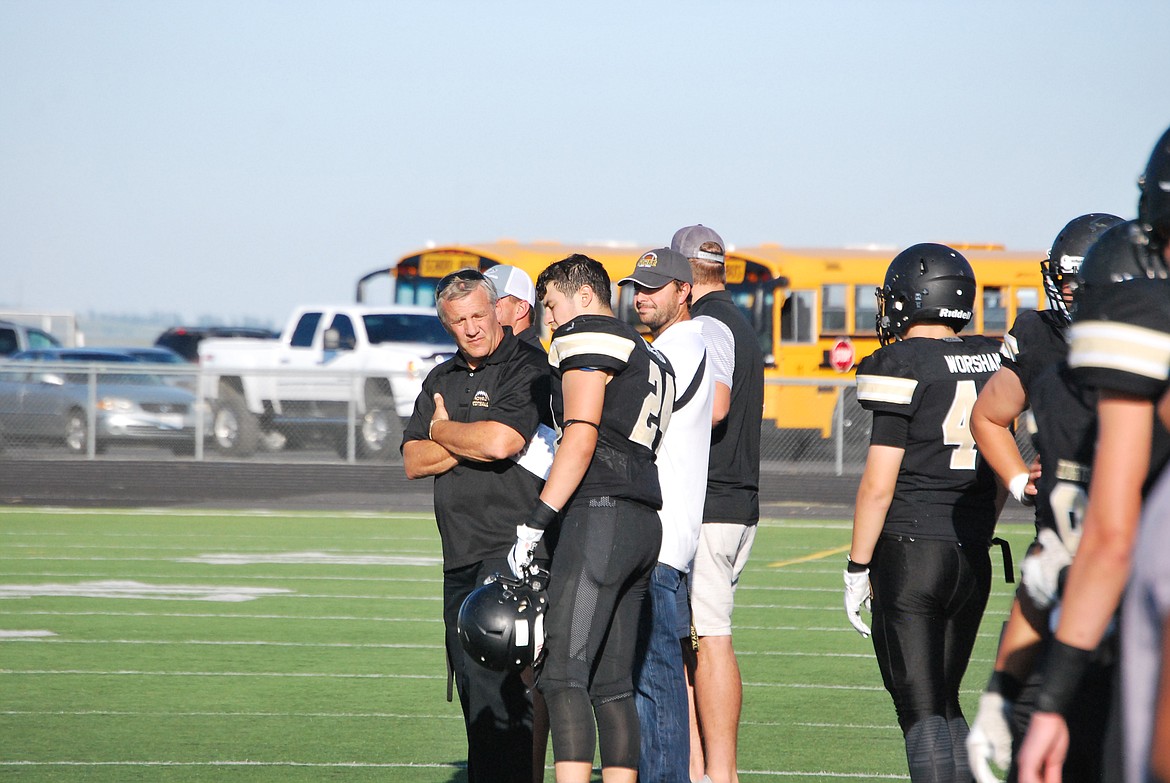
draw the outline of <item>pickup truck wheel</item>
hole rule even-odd
[[[388,459],[397,452],[402,438],[402,424],[392,399],[387,397],[371,401],[369,409],[358,423],[355,446],[358,456],[365,459]]]
[[[260,428],[256,417],[247,408],[244,400],[241,395],[233,390],[223,390],[213,412],[212,425],[212,435],[216,448],[222,453],[238,457],[247,457],[255,453],[260,441]]]

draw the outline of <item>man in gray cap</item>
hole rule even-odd
[[[691,780],[707,775],[715,783],[737,783],[737,735],[742,702],[742,681],[730,634],[734,592],[753,545],[759,516],[760,441],[764,390],[763,357],[755,331],[726,290],[725,243],[715,231],[701,224],[680,229],[674,236],[670,247],[690,260],[693,276],[691,313],[693,317],[709,316],[723,324],[733,335],[734,355],[728,413],[713,429],[703,523],[692,572],[692,606],[694,630],[700,641],[693,665],[694,697],[699,735],[692,733]]]
[[[498,295],[496,306],[497,318],[501,324],[512,328],[514,334],[521,340],[543,348],[536,330],[534,313],[536,298],[535,286],[532,280],[523,270],[507,265],[497,265],[485,270],[484,274],[493,283]]]
[[[700,323],[691,320],[689,312],[692,273],[688,259],[666,247],[643,253],[631,274],[617,283],[634,287],[633,302],[640,320],[654,338],[653,346],[670,360],[675,376],[676,400],[656,458],[663,500],[659,515],[662,526],[662,543],[649,588],[650,612],[643,612],[634,682],[641,734],[641,749],[638,778],[645,783],[676,783],[689,780],[689,713],[683,647],[691,647],[687,578],[698,542],[704,504],[715,388],[713,371],[709,366]]]

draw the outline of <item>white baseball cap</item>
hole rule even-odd
[[[509,295],[528,302],[531,307],[535,307],[536,293],[534,284],[529,276],[521,270],[515,267],[507,265],[496,265],[484,271],[484,275],[493,283],[499,297]]]

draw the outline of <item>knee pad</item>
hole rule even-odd
[[[620,696],[598,701],[594,706],[599,738],[601,762],[603,767],[618,767],[638,769],[640,759],[640,727],[636,705],[631,692]]]
[[[586,689],[569,687],[542,692],[547,706],[552,738],[554,760],[558,762],[587,762],[592,764],[594,755],[595,729],[592,707]]]

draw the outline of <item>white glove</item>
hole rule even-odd
[[[977,783],[1000,783],[1001,777],[992,770],[991,764],[1006,772],[1011,762],[1012,744],[1010,721],[1012,702],[1005,700],[1000,693],[985,692],[980,696],[978,712],[966,740],[970,766]]]
[[[529,566],[532,562],[537,544],[541,539],[544,531],[530,527],[525,524],[516,526],[517,539],[507,558],[508,564],[514,576],[519,579],[524,579]]]
[[[1072,561],[1072,557],[1056,532],[1049,528],[1041,528],[1037,538],[1039,547],[1025,557],[1021,565],[1022,580],[1029,597],[1038,608],[1045,609],[1054,603],[1058,595],[1060,574]]]
[[[869,637],[870,629],[861,618],[860,611],[862,607],[869,609],[871,604],[871,588],[869,580],[869,569],[867,568],[863,571],[852,573],[847,570],[844,573],[845,590],[844,603],[849,621],[854,628],[864,637]]]
[[[1030,474],[1025,472],[1019,474],[1012,478],[1008,486],[1010,494],[1020,503],[1025,506],[1033,506],[1035,503],[1035,496],[1026,493],[1026,488],[1030,480]]]

